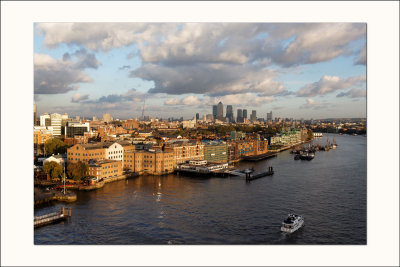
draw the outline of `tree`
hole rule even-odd
[[[44,172],[50,175],[50,177],[54,179],[58,177],[63,173],[63,169],[62,165],[58,164],[57,162],[51,161],[50,162],[46,162],[43,167]]]
[[[87,176],[88,170],[88,166],[86,163],[80,162],[76,162],[78,163],[68,163],[67,169],[67,173],[69,177],[75,180],[80,180]]]
[[[47,140],[45,143],[45,148],[46,154],[50,154],[49,155],[58,153],[62,154],[66,153],[67,147],[67,146],[62,140],[55,138],[54,138]]]

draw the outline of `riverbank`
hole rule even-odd
[[[72,202],[76,201],[77,197],[76,193],[68,191],[65,195],[63,192],[51,189],[48,190],[35,187],[34,190],[34,205],[36,206],[42,204],[48,203],[53,201]]]

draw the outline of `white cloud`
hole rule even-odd
[[[244,93],[242,94],[234,94],[226,95],[218,97],[205,96],[201,98],[196,96],[188,96],[183,98],[179,98],[167,99],[164,103],[164,105],[186,106],[209,107],[217,104],[221,101],[225,105],[235,105],[241,107],[246,107],[261,106],[268,103],[275,101],[275,98],[270,96],[260,96],[256,94],[250,93]]]
[[[211,64],[201,64],[185,66],[168,67],[151,64],[146,64],[131,72],[131,77],[139,77],[145,80],[154,81],[155,87],[148,91],[151,93],[183,94],[193,93],[198,94],[222,95],[233,94],[239,94],[247,92],[254,92],[266,96],[278,95],[287,92],[282,83],[276,80],[279,73],[274,70],[264,68],[260,69],[250,65]]]
[[[79,83],[85,83],[92,82],[92,79],[83,71],[75,67],[73,62],[55,59],[48,55],[34,53],[34,88],[35,94],[60,94],[65,93],[72,90],[77,90],[79,87]]]
[[[304,86],[297,92],[297,96],[307,97],[320,95],[324,95],[328,94],[337,90],[347,89],[351,87],[358,86],[365,84],[366,80],[366,76],[364,75],[356,76],[343,79],[337,76],[330,76],[326,75],[321,78],[318,82],[311,83]]]
[[[299,107],[301,108],[310,109],[321,109],[324,107],[319,102],[312,100],[314,99],[309,98],[307,100],[306,98],[306,103]]]
[[[366,90],[364,89],[356,88],[352,88],[352,89],[346,92],[341,92],[341,93],[337,95],[337,97],[341,97],[348,96],[352,98],[358,98],[365,97],[366,95]]]
[[[360,51],[359,55],[358,56],[355,60],[355,64],[360,65],[366,65],[367,55],[366,50],[366,46],[364,46]]]
[[[76,93],[72,96],[71,101],[71,102],[76,103],[86,100],[90,97],[89,96],[88,94],[84,95],[79,94],[81,93]]]
[[[114,48],[136,44],[143,62],[152,63],[161,63],[170,65],[185,64],[196,62],[242,64],[265,59],[272,60],[277,64],[286,66],[315,63],[330,60],[341,55],[348,55],[353,52],[349,46],[350,42],[366,38],[366,23],[179,23],[41,23],[37,23],[35,33],[44,35],[44,44],[49,47],[54,47],[62,43],[81,45],[95,51],[99,50],[108,51]],[[263,34],[268,37],[260,38]]]

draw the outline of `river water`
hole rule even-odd
[[[367,244],[366,224],[367,138],[362,136],[332,135],[327,134],[319,141],[324,145],[327,137],[335,137],[338,144],[337,149],[324,152],[316,152],[315,159],[311,161],[294,160],[292,155],[287,151],[280,153],[278,157],[257,162],[240,162],[238,168],[254,167],[256,171],[265,170],[272,165],[276,174],[246,183],[244,178],[201,178],[173,175],[161,176],[144,176],[107,184],[100,190],[88,192],[78,192],[78,201],[68,204],[61,203],[34,209],[35,216],[55,211],[64,206],[72,208],[72,217],[69,222],[63,222],[39,228],[34,231],[34,244],[225,244]],[[290,211],[302,215],[305,219],[305,226],[292,235],[280,233],[280,225]]]

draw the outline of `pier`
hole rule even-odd
[[[60,212],[55,212],[47,214],[40,216],[35,216],[34,219],[34,228],[40,227],[46,225],[62,221],[68,219],[71,215],[71,208],[67,208],[63,207],[60,210]]]
[[[257,179],[267,176],[270,176],[274,174],[274,172],[273,167],[268,167],[268,171],[259,173],[257,174],[252,175],[252,173],[246,173],[246,182],[247,182]]]

